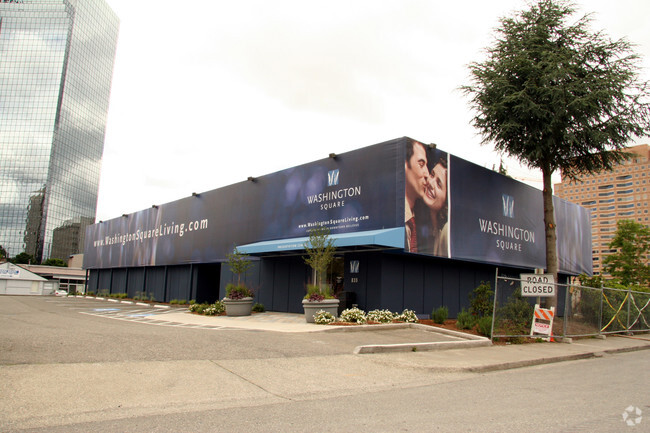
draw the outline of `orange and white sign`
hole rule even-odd
[[[540,307],[538,303],[535,306],[533,320],[531,326],[531,336],[538,335],[546,335],[549,339],[552,334],[552,330],[554,315],[555,307],[551,307],[550,309],[545,309]]]

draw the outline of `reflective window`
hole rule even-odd
[[[24,251],[40,260],[51,257],[66,259],[72,254],[82,252],[85,226],[94,222],[95,216],[106,119],[119,21],[104,0],[26,0],[22,2],[0,2],[0,241],[11,257]]]

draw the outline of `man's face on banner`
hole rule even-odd
[[[406,195],[411,205],[419,198],[423,197],[426,191],[428,173],[426,152],[424,146],[418,143],[413,143],[413,154],[410,159],[406,162],[405,168],[406,178]]]

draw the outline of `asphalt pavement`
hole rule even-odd
[[[151,417],[152,422],[162,416],[208,413],[213,422],[217,413],[258,409],[265,414],[278,408],[308,407],[311,401],[325,401],[331,405],[348,398],[355,400],[369,396],[393,395],[395,391],[428,390],[454,383],[464,383],[491,371],[510,370],[496,375],[532,369],[512,370],[521,367],[600,357],[650,348],[650,336],[646,334],[575,340],[571,343],[539,343],[508,345],[492,345],[489,340],[422,325],[325,326],[305,323],[303,315],[267,312],[244,317],[200,316],[189,313],[186,308],[123,302],[105,299],[24,299],[0,297],[1,323],[15,335],[5,334],[0,343],[5,361],[0,369],[0,431],[107,431],[106,426],[119,421],[129,428],[116,427],[112,431],[154,431],[139,424]],[[217,347],[218,351],[204,350],[176,338],[191,338],[198,344]],[[178,431],[177,426],[158,424],[155,431]],[[78,326],[90,327],[86,332],[63,332]],[[211,424],[195,431],[216,431]],[[363,410],[371,410],[374,403],[368,403]],[[300,424],[291,431],[305,431]],[[420,408],[416,413],[426,413],[428,409]],[[389,398],[387,408],[396,404]],[[339,427],[329,431],[347,431]],[[125,353],[113,355],[114,349]],[[262,424],[257,431],[267,431]]]
[[[419,324],[363,325],[349,326],[321,325],[306,323],[302,314],[272,312],[256,313],[249,316],[236,317],[222,316],[207,316],[192,314],[186,308],[155,304],[141,303],[136,305],[155,311],[164,311],[164,316],[156,314],[146,315],[136,318],[141,322],[159,325],[224,329],[240,329],[273,332],[294,333],[361,333],[368,336],[367,343],[356,347],[352,354],[375,356],[384,353],[392,353],[390,358],[408,367],[440,371],[457,371],[476,372],[501,370],[557,362],[598,357],[608,354],[650,349],[650,334],[623,335],[617,334],[593,338],[569,339],[565,342],[494,345],[486,338]],[[106,305],[124,303],[128,305],[133,301],[119,301],[101,298],[90,298]]]

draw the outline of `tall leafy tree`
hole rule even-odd
[[[472,124],[481,131],[484,144],[492,143],[498,151],[514,157],[527,166],[542,171],[547,272],[557,276],[558,268],[551,176],[557,169],[571,179],[582,174],[608,170],[626,158],[625,147],[632,137],[650,134],[650,96],[648,82],[640,81],[638,58],[629,42],[623,39],[612,41],[601,32],[591,32],[589,15],[576,19],[574,6],[564,1],[542,0],[511,16],[501,19],[494,44],[486,50],[487,59],[470,65],[471,84],[460,88],[470,97],[475,114]]]
[[[630,220],[619,220],[617,223],[617,231],[609,247],[618,251],[606,257],[603,262],[605,271],[615,278],[619,280],[621,284],[628,286],[634,284],[646,286],[650,283],[650,267],[648,263],[650,256],[650,228],[634,221]]]

